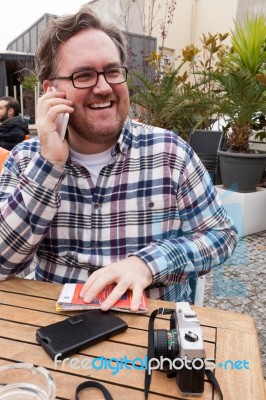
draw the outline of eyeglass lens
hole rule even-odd
[[[76,88],[87,88],[96,85],[98,80],[98,75],[104,75],[106,81],[110,84],[117,84],[122,83],[126,81],[127,73],[127,71],[125,67],[116,67],[114,68],[110,68],[106,69],[102,72],[92,71],[89,70],[76,72],[73,75],[73,83]]]

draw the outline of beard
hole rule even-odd
[[[114,115],[113,118],[108,117],[99,119],[88,118],[88,117],[84,112],[80,112],[79,109],[75,109],[74,113],[70,115],[69,121],[69,125],[72,131],[78,136],[84,140],[95,144],[99,144],[114,143],[117,139],[120,133],[128,114],[128,108],[125,103],[121,110]],[[93,109],[91,112],[93,113]]]
[[[95,144],[102,144],[110,141],[113,142],[118,137],[121,130],[124,124],[125,119],[120,119],[105,124],[98,122],[88,121],[85,117],[84,119],[80,119],[75,116],[71,115],[69,121],[69,125],[75,132],[78,136]]]
[[[8,119],[8,112],[6,111],[7,112],[0,117],[0,122],[2,123]]]

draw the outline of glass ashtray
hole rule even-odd
[[[53,379],[48,370],[42,367],[36,367],[32,364],[28,363],[15,363],[0,367],[0,400],[55,400],[55,384]]]

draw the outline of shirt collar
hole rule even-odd
[[[111,152],[112,156],[116,155],[120,152],[124,154],[124,156],[127,152],[130,144],[132,140],[132,123],[131,119],[128,117],[127,118],[120,133],[119,137],[116,143]]]

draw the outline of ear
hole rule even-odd
[[[14,110],[12,107],[8,109],[7,114],[8,112],[8,117],[10,118],[14,117]]]
[[[52,84],[53,83],[49,80],[44,80],[42,86],[44,91],[47,92],[50,87],[51,89]]]

